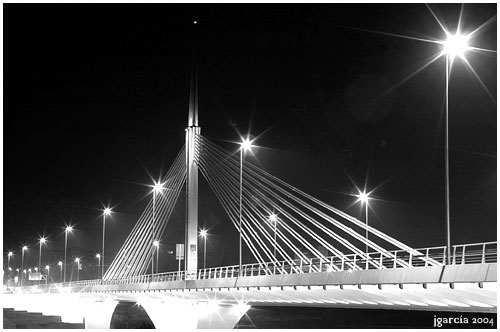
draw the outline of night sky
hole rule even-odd
[[[106,227],[108,257],[114,256],[147,203],[151,180],[167,170],[184,143],[193,45],[197,39],[199,74],[199,115],[202,134],[229,150],[237,151],[238,132],[259,136],[255,143],[261,147],[248,160],[319,199],[364,220],[360,205],[355,203],[356,186],[374,190],[369,224],[415,248],[445,245],[444,136],[445,57],[441,58],[405,82],[398,85],[440,51],[442,45],[377,33],[375,31],[427,39],[446,39],[442,30],[425,4],[240,4],[4,4],[3,181],[3,237],[4,261],[8,250],[16,251],[11,266],[20,266],[20,247],[24,244],[31,246],[24,265],[37,265],[39,235],[50,237],[42,258],[52,265],[63,257],[65,223],[74,225],[77,231],[69,236],[70,257],[83,256],[88,265],[101,246],[102,207],[109,204],[116,212]],[[484,84],[484,88],[460,58],[454,62],[450,85],[451,236],[453,244],[496,241],[497,123],[496,107],[497,53],[469,52],[466,57]],[[207,264],[236,264],[237,234],[203,181],[200,186],[200,224],[212,228]],[[496,50],[496,4],[465,4],[461,26],[470,32],[494,16],[494,20],[470,41],[473,46]],[[184,207],[182,201],[174,212],[162,242],[169,246],[183,240]],[[462,6],[454,4],[431,4],[432,9],[449,30],[454,32]]]

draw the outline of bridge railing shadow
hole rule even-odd
[[[332,272],[362,270],[408,268],[434,266],[442,266],[446,264],[446,246],[417,249],[411,251],[396,250],[392,251],[345,255],[341,257],[328,257],[248,264],[242,265],[241,272],[238,265],[219,267],[212,267],[198,270],[196,274],[188,274],[184,271],[167,272],[150,275],[143,275],[114,279],[81,280],[76,282],[56,283],[51,283],[13,288],[13,292],[34,293],[54,293],[77,292],[93,286],[108,285],[145,284],[155,282],[164,282],[192,280],[235,278],[242,277],[251,277],[267,275],[275,275]],[[452,265],[490,263],[497,262],[497,242],[480,243],[457,245],[453,246],[451,259]]]

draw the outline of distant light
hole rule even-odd
[[[328,265],[327,272],[329,272],[330,273],[334,271],[333,267],[330,265],[329,267]]]
[[[163,187],[163,183],[155,183],[153,187],[153,191],[156,193],[158,193],[162,191],[162,190],[166,188]]]
[[[40,239],[40,243],[45,243],[46,241],[47,240],[43,237],[41,238]]]
[[[12,271],[12,268],[10,267],[7,268],[9,269],[7,270]]]
[[[108,207],[104,209],[104,214],[106,215],[110,215],[112,211],[112,210]]]
[[[22,248],[23,252],[24,250],[28,250],[28,247],[27,246],[23,246]]]
[[[196,20],[192,23],[197,24],[197,21]]]
[[[8,255],[9,257],[13,256],[13,252],[9,252]]]
[[[100,258],[102,256],[99,254],[100,253],[96,254],[96,258]]]
[[[62,266],[64,264],[62,263],[64,262],[60,261],[59,260],[58,265]]]
[[[19,268],[18,269],[17,267],[16,272],[19,272]]]
[[[28,272],[31,273],[31,269],[28,269]],[[25,271],[26,271],[26,270],[25,269]]]
[[[46,265],[45,269],[48,270],[50,269],[50,266],[48,265]]]
[[[156,239],[153,243],[154,246],[158,247],[159,245],[159,241],[157,240]]]
[[[33,269],[37,272],[38,272],[38,268],[36,267]]]
[[[251,141],[247,138],[243,140],[241,144],[241,148],[246,151],[250,151],[252,146],[252,141]]]
[[[66,229],[67,232],[71,232],[73,228],[72,226],[67,226]]]
[[[269,217],[269,221],[274,222],[278,221],[277,220],[277,215],[274,213],[272,213]]]
[[[80,259],[78,257],[77,259],[76,257],[75,262],[79,263]]]
[[[23,272],[25,275],[27,271],[24,269]]]
[[[200,236],[205,237],[207,236],[207,230],[203,229],[200,231]]]
[[[463,58],[466,51],[471,48],[468,45],[469,36],[460,35],[458,33],[454,35],[448,34],[447,40],[443,42],[444,48],[443,53],[448,55],[452,58],[458,55]]]
[[[370,198],[368,193],[364,192],[360,192],[358,196],[357,194],[358,200],[359,201],[361,201],[363,203],[368,203],[368,202]]]

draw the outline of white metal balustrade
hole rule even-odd
[[[446,246],[415,249],[413,252],[401,251],[377,252],[366,255],[353,254],[340,257],[331,257],[304,259],[289,261],[258,263],[242,265],[241,274],[238,265],[200,269],[197,273],[186,277],[186,271],[168,272],[151,275],[143,275],[111,280],[84,280],[76,282],[56,283],[45,285],[23,286],[24,290],[41,290],[59,291],[66,288],[80,289],[88,286],[140,284],[158,282],[182,281],[188,279],[198,280],[273,275],[345,271],[380,269],[387,269],[434,266],[443,266],[446,262]],[[467,264],[490,263],[497,262],[497,242],[456,245],[452,247],[452,265]]]

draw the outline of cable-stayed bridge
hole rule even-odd
[[[136,302],[144,308],[157,328],[179,326],[190,328],[210,328],[233,327],[252,305],[290,305],[353,308],[374,308],[474,312],[496,312],[497,242],[415,249],[287,183],[243,159],[244,151],[230,152],[202,136],[198,121],[196,82],[193,78],[185,146],[180,151],[169,169],[159,181],[163,189],[155,193],[107,270],[102,279],[16,288],[14,294],[4,296],[3,306],[61,315],[64,321],[85,322],[87,328],[108,328],[113,312],[120,301]],[[240,237],[240,261],[231,266],[198,268],[198,174],[203,176],[227,214]],[[186,199],[185,266],[181,271],[159,272],[154,243],[168,231],[168,223],[180,194]],[[241,245],[250,251],[252,263],[241,261]]]

